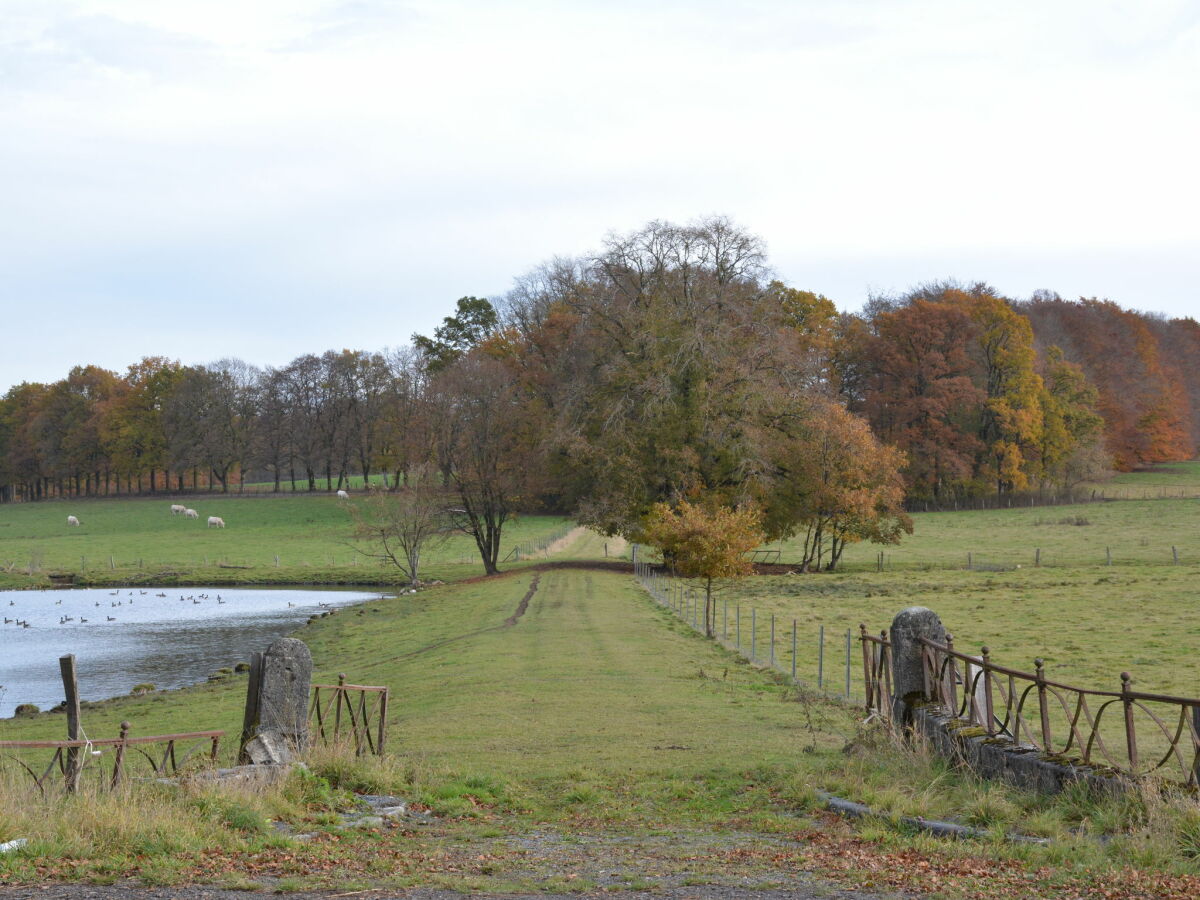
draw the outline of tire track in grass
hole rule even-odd
[[[516,626],[528,609],[529,604],[536,592],[540,581],[541,572],[534,574],[527,591],[512,614],[500,624],[483,628],[437,641],[406,653],[391,657],[389,661],[407,660],[458,642],[489,633],[505,630]]]

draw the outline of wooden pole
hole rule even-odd
[[[70,742],[80,740],[80,704],[77,685],[76,660],[72,653],[60,658],[60,670],[63,682],[66,702],[67,738]],[[67,751],[67,757],[65,777],[67,792],[77,791],[81,767],[78,747],[69,747]]]
[[[376,754],[380,756],[384,755],[386,736],[386,729],[388,709],[389,692],[386,687],[381,695],[378,711],[379,719],[376,746]]]
[[[111,782],[111,786],[114,790],[119,786],[123,778],[124,772],[124,761],[126,753],[128,736],[131,726],[127,720],[120,723],[120,743],[116,746],[113,772]]]

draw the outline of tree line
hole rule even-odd
[[[608,534],[643,535],[658,504],[753,510],[762,539],[803,534],[805,565],[832,568],[849,541],[895,542],[912,527],[904,505],[1059,490],[1119,468],[1192,457],[1200,434],[1200,329],[1192,319],[1167,320],[1098,300],[1069,301],[1043,292],[1023,301],[1003,296],[985,284],[929,283],[898,296],[873,296],[859,314],[843,313],[827,298],[773,278],[762,240],[719,216],[684,225],[655,221],[634,232],[608,236],[598,252],[581,258],[556,258],[518,278],[509,294],[494,300],[464,296],[431,336],[414,335],[410,346],[378,352],[346,350],[304,355],[281,367],[259,368],[236,359],[191,367],[160,357],[142,359],[122,374],[80,365],[55,384],[20,383],[0,398],[0,501],[189,490],[238,490],[248,478],[295,490],[343,487],[351,475],[379,476],[390,489],[423,484],[454,492],[452,513],[476,541],[487,570],[494,571],[502,527],[515,510],[561,510]]]

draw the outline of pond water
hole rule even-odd
[[[76,654],[80,699],[97,700],[128,693],[136,684],[151,683],[163,690],[204,681],[216,669],[249,660],[251,654],[298,627],[316,613],[381,597],[377,591],[297,589],[177,588],[93,589],[0,592],[0,717],[10,717],[18,703],[33,703],[44,710],[61,703],[64,697],[58,659],[66,653]]]

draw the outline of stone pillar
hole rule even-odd
[[[243,754],[256,764],[287,763],[294,755],[305,751],[308,741],[307,722],[312,669],[311,653],[303,642],[292,638],[282,638],[269,645],[258,661],[257,672],[252,671],[248,694],[244,735],[249,732],[253,735],[245,744]]]
[[[911,607],[896,614],[890,629],[890,637],[893,672],[893,721],[904,726],[911,722],[913,706],[925,699],[925,678],[921,644],[918,639],[924,638],[944,643],[946,632],[937,614],[924,607]]]

